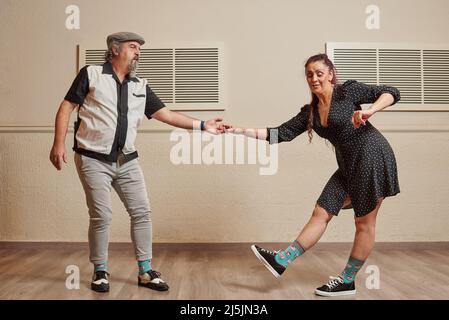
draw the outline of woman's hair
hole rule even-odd
[[[329,70],[333,72],[333,78],[331,83],[334,85],[337,84],[337,80],[336,69],[333,63],[328,57],[326,54],[318,54],[308,58],[307,62],[305,64],[305,69],[307,69],[308,65],[312,63],[320,61],[321,62],[326,65],[329,69]],[[309,116],[307,128],[308,132],[309,140],[310,143],[312,140],[313,132],[312,134],[313,124],[313,111],[318,105],[318,101],[319,103],[318,97],[313,93],[311,93],[311,99]]]

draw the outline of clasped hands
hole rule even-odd
[[[239,127],[236,127],[230,124],[224,123],[223,123],[221,118],[217,118],[206,121],[205,122],[205,129],[208,133],[215,134],[231,133],[238,134],[242,134],[244,133],[244,129]]]

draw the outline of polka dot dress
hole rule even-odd
[[[396,161],[393,150],[383,135],[368,120],[365,125],[355,129],[351,121],[354,110],[361,110],[361,104],[374,103],[382,93],[388,92],[393,95],[395,104],[400,98],[400,92],[395,87],[367,85],[356,81],[351,80],[334,87],[326,128],[321,125],[319,113],[316,106],[312,111],[314,131],[320,136],[330,141],[335,148],[338,168],[328,181],[317,201],[320,206],[333,215],[337,215],[342,208],[345,198],[350,197],[351,203],[343,209],[353,208],[356,216],[363,216],[373,211],[377,204],[379,198],[393,196],[400,192],[398,178]],[[268,135],[267,139],[270,143],[278,143],[291,140],[306,131],[310,113],[310,105],[305,105],[295,117],[275,128],[268,128]]]

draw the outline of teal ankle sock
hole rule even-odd
[[[98,264],[94,264],[94,272],[101,271],[106,271],[106,273],[108,269],[107,262],[103,262],[105,263]]]
[[[352,257],[350,257],[346,266],[342,273],[340,275],[344,282],[345,283],[350,283],[354,281],[357,273],[361,268],[363,265],[365,261],[359,260]]]
[[[301,256],[305,251],[305,249],[300,245],[298,241],[295,240],[295,241],[284,250],[279,251],[275,256],[275,258],[276,262],[284,266],[285,268],[290,263],[294,261],[297,257]]]
[[[143,274],[151,270],[151,260],[147,259],[149,260],[138,261],[139,274]]]

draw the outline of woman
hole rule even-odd
[[[296,116],[276,128],[256,129],[234,127],[227,131],[246,135],[250,137],[267,140],[272,144],[291,140],[307,130],[310,142],[312,138],[312,130],[322,137],[329,140],[334,146],[339,169],[332,175],[317,201],[311,217],[295,241],[284,250],[270,251],[253,244],[252,249],[255,254],[276,277],[280,276],[289,264],[319,241],[332,217],[338,215],[340,209],[354,208],[356,231],[353,246],[347,265],[338,277],[332,277],[328,283],[316,289],[315,294],[326,296],[355,294],[355,277],[368,257],[374,245],[376,217],[384,197],[393,196],[400,192],[395,157],[390,145],[383,136],[368,120],[373,114],[399,101],[400,92],[394,87],[368,85],[351,80],[341,85],[337,84],[336,71],[334,65],[324,53],[309,58],[305,65],[306,76],[312,97],[311,103],[304,106]],[[372,103],[370,109],[362,110],[360,104]]]

